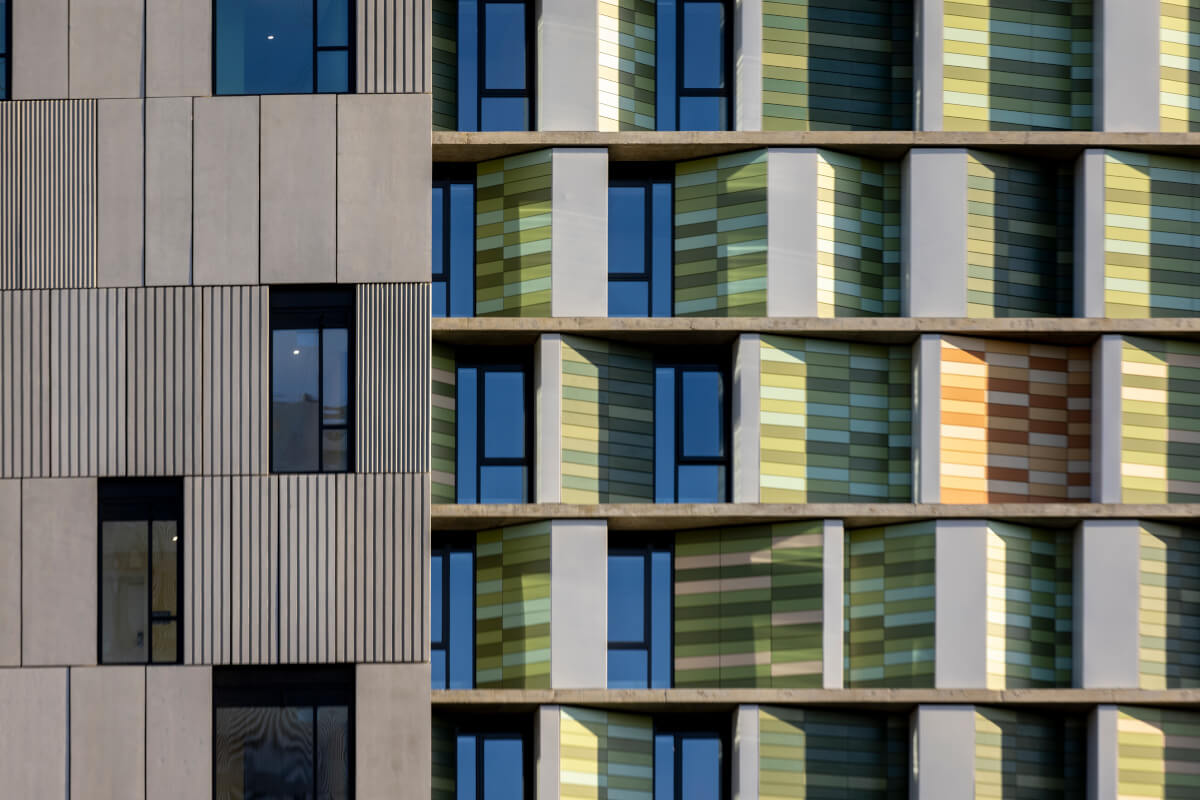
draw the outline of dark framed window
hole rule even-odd
[[[461,131],[478,131],[533,130],[534,114],[532,99],[534,60],[534,16],[532,4],[527,0],[458,0],[458,124]]]
[[[100,479],[98,487],[100,581],[99,586],[99,664],[165,664],[182,662],[183,634],[180,614],[183,579],[182,481],[178,479]]]
[[[655,361],[655,502],[703,503],[726,502],[729,491],[729,435],[730,403],[728,374],[724,365],[710,361],[681,360],[668,356]]]
[[[432,198],[433,233],[432,239],[432,316],[437,317],[474,317],[475,299],[475,166],[471,164],[460,167],[456,165],[435,165]]]
[[[491,349],[459,353],[457,370],[457,457],[456,480],[459,503],[529,503],[533,475],[533,426],[531,378],[533,370],[526,353],[510,350]]]
[[[728,0],[658,0],[656,27],[656,102],[657,126],[659,130],[731,130],[732,110],[731,96],[732,8]]]
[[[725,732],[730,727],[728,718],[715,718],[707,716],[693,718],[656,718],[654,736],[654,800],[723,800],[729,796],[730,768],[728,755],[729,745]]]
[[[673,682],[673,632],[672,616],[673,594],[673,550],[671,537],[654,538],[641,533],[628,537],[610,535],[608,568],[608,688],[670,688]]]
[[[345,93],[354,91],[355,64],[354,3],[349,0],[214,0],[214,88],[217,95],[269,94]]]
[[[431,667],[433,689],[468,689],[474,687],[475,661],[474,645],[475,635],[475,535],[436,534],[431,553]]]
[[[10,69],[11,53],[10,35],[11,27],[11,4],[6,0],[0,0],[0,100],[8,99],[10,95],[11,73]]]
[[[442,718],[453,730],[456,794],[457,800],[534,800],[534,755],[532,744],[532,719],[524,715],[473,715],[467,716],[446,716]]]
[[[673,189],[674,178],[672,166],[623,164],[610,169],[608,205],[609,210],[608,251],[608,316],[613,317],[666,317],[672,315],[674,228]]]
[[[271,289],[271,472],[345,472],[353,470],[354,346],[354,289],[340,288]]]
[[[314,798],[321,800],[351,800],[354,795],[354,672],[352,666],[329,667],[215,667],[213,674],[214,708],[213,731],[213,797]]]

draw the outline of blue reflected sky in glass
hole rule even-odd
[[[676,800],[675,795],[674,769],[675,761],[675,738],[673,734],[656,734],[654,738],[654,800]]]
[[[349,13],[348,0],[317,0],[317,23],[318,27],[317,44],[321,47],[349,47]]]
[[[431,313],[433,317],[447,317],[447,284],[438,279],[449,278],[446,272],[444,245],[444,209],[446,188],[441,186],[433,186],[431,193],[432,233],[431,249],[432,287]]]
[[[475,212],[474,185],[470,183],[455,183],[450,186],[450,289],[449,293],[450,315],[466,317],[474,315],[475,288],[474,284],[475,232]]]
[[[691,2],[684,2],[683,27],[683,87],[689,89],[719,89],[724,87],[724,4],[720,2]]]
[[[668,551],[654,551],[651,555],[651,653],[652,671],[650,688],[669,688],[671,684],[672,669],[671,646],[672,626],[671,622],[672,604],[672,554]]]
[[[456,406],[457,432],[456,442],[457,454],[456,484],[458,503],[475,503],[478,495],[476,483],[477,453],[477,426],[478,414],[477,369],[472,366],[457,369],[457,402]]]
[[[525,41],[526,25],[526,6],[524,2],[487,2],[485,7],[484,29],[485,33],[485,88],[493,90],[521,90],[526,88],[526,45]]]
[[[719,97],[684,97],[680,99],[680,114],[679,131],[702,131],[725,130],[727,126],[726,99]]]
[[[641,281],[610,281],[608,285],[608,317],[643,317],[648,316],[649,306],[649,288],[647,282]]]
[[[448,668],[449,676],[449,688],[474,688],[474,594],[475,582],[473,553],[469,551],[454,551],[449,554],[449,646],[450,652]]]
[[[721,785],[721,743],[717,737],[684,736],[679,743],[681,763],[680,776],[680,797],[689,800],[719,800]]]
[[[272,465],[274,471],[291,471],[314,472],[319,469],[319,348],[318,331],[314,329],[292,330],[280,329],[272,332]]]
[[[483,800],[523,800],[524,793],[523,782],[523,742],[519,739],[506,739],[488,737],[483,740],[483,771]]]
[[[723,466],[713,465],[684,464],[678,467],[678,503],[710,503],[725,502],[725,471]]]
[[[477,800],[476,773],[476,754],[477,740],[475,735],[459,735],[457,739],[456,758],[457,795],[455,800]]]
[[[646,215],[646,186],[610,186],[608,201],[609,216],[608,229],[608,270],[610,274],[643,274],[647,271],[645,261],[647,224]]]
[[[344,93],[349,91],[349,55],[348,50],[334,50],[317,52],[317,75],[318,79],[317,88],[317,93]]]
[[[655,502],[666,503],[675,503],[675,465],[676,461],[675,444],[675,369],[670,367],[658,367],[655,371],[655,411],[654,415],[655,435]]]
[[[499,458],[522,458],[525,453],[525,407],[524,372],[488,370],[484,374],[484,457],[488,459]]]
[[[676,119],[677,84],[676,77],[676,46],[677,0],[658,0],[656,23],[656,125],[658,130],[676,130]]]
[[[668,317],[672,315],[672,283],[674,236],[673,225],[673,188],[671,182],[658,182],[653,185],[652,196],[652,266],[653,273],[652,288],[653,293],[652,306],[653,317]]]
[[[614,649],[608,651],[608,688],[617,689],[643,689],[649,687],[648,653],[644,650],[632,649]]]
[[[523,97],[484,97],[481,101],[481,115],[479,131],[522,131],[529,130],[528,99]]]
[[[349,414],[349,370],[348,331],[344,329],[329,328],[322,331],[323,343],[323,366],[322,423],[326,425],[342,426],[348,424]]]
[[[681,453],[686,457],[720,457],[724,454],[723,409],[723,390],[721,374],[714,370],[689,370],[683,370],[681,377],[682,387],[682,444]]]
[[[528,472],[524,466],[512,465],[485,465],[480,468],[480,503],[522,503],[528,501]]]
[[[609,554],[608,560],[608,642],[637,643],[645,641],[645,555],[623,554]]]
[[[305,94],[313,92],[314,48],[313,16],[311,0],[216,0],[216,94],[256,94],[289,93]]]
[[[457,42],[458,68],[457,72],[458,84],[458,130],[463,131],[479,131],[478,108],[478,0],[458,0],[458,35]]]
[[[445,556],[439,553],[431,555],[430,566],[430,593],[431,605],[430,627],[431,645],[442,645],[443,617],[443,572],[445,564]]]

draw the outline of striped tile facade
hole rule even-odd
[[[818,316],[825,318],[860,316],[900,316],[901,202],[901,175],[899,162],[874,160],[820,149],[817,158],[818,185],[817,190],[817,290]]]
[[[1200,93],[1195,86],[1200,83],[1200,63],[1195,55],[1200,44],[1200,4],[1194,0],[1160,0],[1160,129],[1165,132],[1194,131],[1200,129]]]
[[[1200,553],[1200,538],[1196,529],[1142,520],[1140,524],[1140,549],[1141,553],[1139,622],[1140,638],[1140,688],[1156,690],[1200,687]]]
[[[1117,793],[1118,800],[1180,800],[1200,795],[1200,777],[1195,766],[1200,763],[1200,712],[1123,706],[1119,708],[1117,726],[1117,746],[1118,750]]]
[[[652,0],[598,0],[598,50],[599,102],[598,131],[656,130],[656,2]]]
[[[654,502],[654,369],[652,357],[644,351],[611,342],[565,335],[562,340],[562,502],[575,503]]]
[[[762,502],[841,502],[874,501],[907,502],[911,499],[912,470],[911,431],[912,423],[911,348],[903,345],[882,345],[763,335],[760,352],[760,498]]]
[[[1091,348],[1055,346],[944,335],[941,342],[941,503],[1088,501],[1090,497]]]
[[[967,154],[968,190],[967,308],[969,317],[1071,317],[1073,310],[1073,170],[1066,166],[1010,155],[971,150]]]
[[[908,795],[908,720],[905,715],[847,713],[825,710],[761,705],[758,712],[759,734],[758,797],[762,800],[821,800],[839,798],[858,800],[885,800]]]
[[[743,152],[675,164],[675,231],[674,308],[676,316],[766,316],[767,259],[767,150]]]
[[[550,316],[551,286],[552,150],[541,150],[477,164],[476,190],[476,316]]]
[[[987,689],[1070,687],[1072,682],[1073,626],[1073,538],[1070,532],[992,521],[987,526]]]
[[[1200,240],[1195,231],[1200,215],[1193,198],[1200,190],[1200,160],[1163,155],[1107,150],[1105,160],[1105,316],[1127,318],[1200,316],[1200,282],[1196,282],[1194,264],[1200,257]]]
[[[1085,756],[1085,731],[1081,720],[1074,717],[1059,717],[995,708],[977,707],[975,711],[975,800],[1083,800],[1085,788],[1084,762]]]
[[[912,4],[906,0],[767,0],[762,7],[763,130],[912,129]]]
[[[1009,130],[1089,130],[1092,126],[1092,41],[1093,19],[1091,0],[1044,0],[1035,4],[1024,0],[946,0],[944,8],[943,130],[952,131]]]
[[[846,557],[845,590],[846,595],[845,684],[847,688],[932,688],[934,676],[935,580],[935,527],[933,521],[860,529],[846,532]]]
[[[735,528],[709,529],[677,534],[675,546],[674,686],[681,687],[821,688],[822,684],[822,583],[823,523],[808,521]]]
[[[1123,502],[1130,503],[1197,502],[1200,498],[1200,343],[1126,336],[1122,343],[1121,406],[1121,481]]]
[[[457,106],[458,58],[457,51],[458,21],[457,16],[458,0],[431,0],[431,71],[432,118],[434,130],[457,130]]]
[[[476,542],[476,688],[550,688],[550,522],[545,521],[479,532]]]
[[[432,347],[430,416],[431,420],[431,487],[433,503],[455,503],[457,499],[456,481],[457,397],[457,376],[455,354],[451,347],[435,342]]]
[[[559,798],[566,800],[654,800],[654,731],[652,717],[575,707],[562,707],[560,711]]]

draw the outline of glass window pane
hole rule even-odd
[[[477,368],[460,368],[457,372],[457,435],[456,439],[457,459],[456,482],[458,503],[478,503],[477,481],[477,425],[478,421],[477,382]]]
[[[724,455],[723,408],[723,384],[720,372],[685,370],[681,375],[682,409],[682,454],[687,457],[720,457]]]
[[[649,688],[649,673],[647,651],[640,649],[613,649],[608,651],[608,688],[619,689],[627,689]]]
[[[683,26],[683,87],[690,89],[719,89],[724,87],[724,4],[720,2],[685,2]]]
[[[323,429],[322,436],[322,464],[324,472],[344,472],[349,469],[348,460],[348,453],[349,439],[347,430],[339,428]]]
[[[313,20],[311,0],[216,0],[216,93],[228,94],[312,93],[314,84],[314,45],[312,25]]]
[[[674,218],[672,185],[668,181],[653,184],[652,197],[652,266],[653,316],[668,317],[672,315],[672,285],[674,234],[673,224]]]
[[[485,466],[480,469],[480,503],[527,503],[527,469],[523,466]]]
[[[719,97],[680,97],[679,112],[679,131],[710,131],[725,130],[727,126],[726,99]]]
[[[712,503],[725,502],[725,467],[716,465],[680,465],[678,472],[678,503]]]
[[[445,266],[444,261],[445,255],[443,243],[445,232],[443,223],[446,189],[441,186],[433,186],[431,194],[432,228],[431,244],[432,248],[432,274],[436,276],[445,275]]]
[[[646,281],[609,281],[608,317],[642,317],[649,316],[649,288]]]
[[[477,0],[458,0],[458,34],[457,43],[458,67],[457,71],[458,85],[458,126],[460,131],[474,131],[479,129],[478,120],[478,11]]]
[[[430,563],[430,636],[432,645],[438,645],[443,643],[442,635],[443,629],[443,594],[444,562],[445,556],[439,554],[431,554]]]
[[[681,759],[681,795],[689,800],[719,800],[721,784],[721,746],[718,738],[683,737],[680,743]]]
[[[273,471],[314,472],[318,470],[318,376],[319,364],[318,332],[314,330],[277,330],[273,332],[272,407],[272,445]]]
[[[312,761],[314,744],[313,711],[312,707],[229,707],[216,709],[214,752],[221,755],[215,761],[215,797],[311,797],[315,792]]]
[[[608,555],[608,641],[614,643],[639,643],[645,641],[645,555]]]
[[[450,316],[473,316],[475,299],[474,275],[475,243],[475,210],[474,185],[469,183],[455,183],[450,188],[450,308]]]
[[[0,56],[0,99],[7,99],[8,95],[7,78],[7,56]]]
[[[484,30],[485,34],[485,88],[491,90],[521,90],[526,88],[525,3],[521,2],[493,3],[485,4]]]
[[[151,659],[155,664],[169,664],[178,662],[178,622],[174,620],[168,621],[156,621],[152,623],[152,648]]]
[[[484,376],[484,455],[485,459],[502,458],[523,458],[525,451],[525,410],[524,373],[519,371],[504,371],[488,370]]]
[[[646,207],[646,186],[610,186],[608,202],[609,215],[608,230],[608,268],[610,274],[643,274],[646,270],[646,234],[647,230]]]
[[[317,91],[321,93],[345,93],[349,91],[349,50],[333,50],[317,52]]]
[[[457,751],[456,755],[457,773],[457,800],[477,800],[476,779],[476,754],[477,738],[472,735],[460,735],[457,739]]]
[[[672,668],[671,653],[672,631],[671,616],[673,599],[672,594],[671,555],[670,551],[657,551],[652,554],[651,587],[651,665],[652,671],[650,687],[655,688],[667,688],[671,687]]]
[[[675,369],[668,367],[656,368],[654,426],[655,424],[655,494],[656,502],[675,503],[675,409],[674,405]]]
[[[106,663],[145,663],[149,652],[147,607],[148,553],[149,536],[148,523],[144,521],[106,521],[102,526],[101,584],[102,598],[102,661]]]
[[[449,688],[474,688],[474,597],[475,583],[474,554],[467,551],[458,551],[450,554],[449,643]]]
[[[658,130],[676,130],[676,102],[677,98],[676,79],[676,23],[677,5],[676,0],[657,0],[656,41],[656,125]]]
[[[326,329],[322,331],[323,341],[323,369],[322,424],[329,425],[344,426],[348,424],[349,414],[348,402],[349,388],[349,370],[348,331],[344,329]]]
[[[481,100],[481,115],[479,131],[524,131],[529,129],[528,100],[523,97],[486,97]]]
[[[325,706],[317,708],[317,732],[316,755],[317,777],[317,800],[349,800],[349,758],[350,754],[348,726],[348,708],[344,706]]]
[[[447,652],[439,647],[435,647],[430,650],[431,664],[431,689],[448,689],[447,662]]]
[[[151,578],[151,608],[156,617],[165,616],[173,617],[178,615],[178,566],[179,538],[177,521],[156,521],[152,523],[153,571]]]
[[[483,800],[520,800],[524,797],[523,780],[523,742],[518,739],[486,738],[483,744],[483,791]]]
[[[654,749],[654,800],[676,800],[674,790],[675,740],[673,734],[656,734]]]
[[[435,278],[431,286],[431,317],[444,317],[448,316],[447,302],[447,282],[440,281]]]
[[[349,0],[317,0],[317,45],[323,47],[349,47]]]

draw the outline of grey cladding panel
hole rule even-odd
[[[98,212],[97,251],[97,286],[141,286],[144,282],[143,244],[145,207],[144,180],[144,102],[138,99],[98,100],[97,128]]]
[[[13,49],[11,73],[13,98],[17,100],[63,98],[68,97],[68,52],[69,6],[68,0],[19,0],[9,3],[12,16],[12,28],[11,41],[21,43]]]
[[[361,93],[423,93],[431,90],[431,0],[357,0],[357,43],[358,47],[357,90]]]
[[[211,95],[212,4],[207,0],[146,0],[146,97],[187,97]]]
[[[3,720],[0,724],[0,784],[8,798],[67,798],[68,753],[68,672],[65,668],[27,669],[0,669],[0,706],[3,710]]]
[[[144,95],[143,75],[145,44],[145,0],[70,0],[69,35],[70,56],[69,61],[70,96],[80,98],[136,98]]]
[[[194,102],[193,279],[194,284],[257,284],[259,279],[259,97],[234,97],[197,98]]]
[[[71,800],[139,800],[145,797],[145,753],[147,734],[145,722],[146,670],[144,666],[108,666],[70,669],[70,752]]]
[[[146,133],[145,175],[146,187],[145,228],[145,284],[150,285],[189,285],[191,281],[192,191],[192,99],[187,97],[146,100]]]

